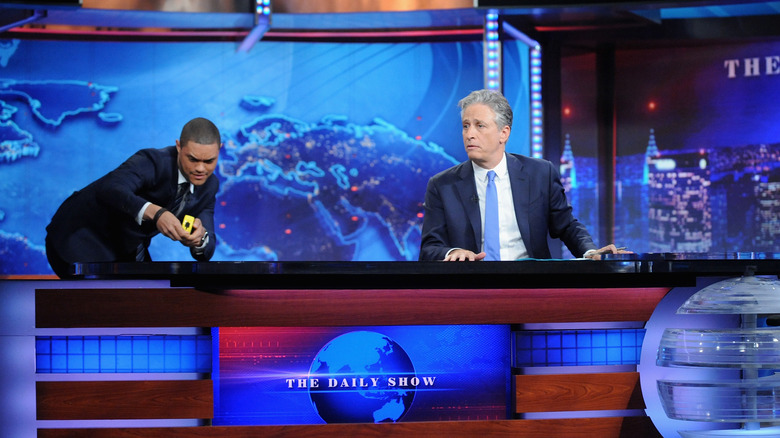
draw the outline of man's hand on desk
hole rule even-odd
[[[582,257],[595,260],[601,260],[601,255],[606,253],[617,254],[631,254],[634,252],[626,250],[626,247],[617,247],[613,244],[610,244],[602,248],[595,250],[590,250],[586,252]]]
[[[486,255],[485,251],[477,254],[468,250],[457,248],[450,251],[445,258],[444,261],[479,261],[484,259]],[[601,260],[601,255],[606,253],[617,254],[633,254],[624,247],[616,247],[613,243],[602,248],[588,251],[582,256],[585,258],[595,260]]]
[[[486,254],[485,252],[481,252],[478,254],[476,254],[471,251],[463,249],[453,249],[447,255],[443,261],[477,261],[481,260],[485,258]]]

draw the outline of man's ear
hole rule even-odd
[[[501,144],[505,144],[507,142],[511,132],[511,127],[507,125],[502,128],[500,132],[499,140]]]

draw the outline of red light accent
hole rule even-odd
[[[353,192],[354,192],[358,191],[358,187],[357,186],[353,186],[349,189]]]
[[[226,201],[220,201],[220,205],[224,207],[227,204]]]
[[[442,36],[475,35],[481,35],[484,33],[482,28],[473,28],[469,29],[420,30],[382,31],[315,31],[311,32],[301,31],[269,31],[264,36],[283,37],[328,38],[338,37],[341,38],[375,38],[398,37],[407,37],[418,38]]]
[[[418,212],[420,213],[417,213],[417,217],[419,218],[423,218],[424,214],[422,212]]]
[[[648,108],[650,111],[654,111],[656,108],[656,103],[654,101],[650,101],[648,104]]]
[[[284,233],[288,235],[290,235],[292,232],[292,230],[288,228],[289,229],[285,229]]]
[[[564,116],[568,116],[567,117],[571,115],[572,111],[570,107],[565,107],[563,110],[563,111]]]
[[[244,30],[234,31],[228,30],[206,31],[202,30],[192,31],[183,31],[179,30],[171,31],[123,30],[88,30],[28,28],[14,28],[12,33],[76,35],[99,35],[111,37],[151,37],[167,39],[186,39],[201,40],[205,38],[216,38],[242,40],[250,33]],[[344,38],[362,39],[381,38],[415,38],[478,35],[483,35],[484,30],[480,27],[461,29],[389,31],[267,31],[264,37],[291,38],[307,38],[311,39]]]
[[[205,36],[227,38],[244,38],[250,32],[246,31],[206,31],[202,32],[196,31],[151,31],[129,30],[93,30],[53,29],[31,28],[14,28],[13,33],[46,34],[79,35],[100,35],[122,37],[134,37],[141,36],[167,38],[174,36],[178,37],[197,38],[201,39]]]
[[[603,30],[605,26],[593,25],[564,25],[560,26],[535,26],[534,29],[539,32],[547,32],[580,31],[588,31]],[[630,24],[614,25],[609,26],[610,29],[632,28],[638,26],[632,23],[628,23]]]
[[[219,226],[220,229],[225,229],[226,227],[227,226],[223,223],[222,222]]]
[[[416,141],[417,140],[421,140],[422,137],[420,135],[416,135],[418,136],[415,136]]]
[[[356,222],[360,219],[356,216],[352,216],[351,219],[354,222]]]

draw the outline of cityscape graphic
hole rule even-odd
[[[752,252],[777,252],[780,241],[780,143],[750,145],[694,150],[667,150],[657,144],[654,129],[650,129],[645,153],[641,155],[617,156],[616,165],[615,208],[615,241],[637,252],[663,253],[668,252],[703,253],[743,251]],[[588,225],[592,233],[598,220],[595,207],[596,179],[596,160],[592,158],[579,158],[574,155],[568,136],[561,158],[560,172],[564,187],[579,219]]]

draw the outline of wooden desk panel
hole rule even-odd
[[[540,289],[370,290],[237,290],[214,293],[187,288],[151,289],[40,289],[36,291],[36,328],[116,327],[205,327],[282,326],[295,327],[318,326],[385,325],[500,324],[566,322],[646,321],[669,288],[574,289]]]
[[[370,438],[401,437],[437,437],[460,438],[488,437],[495,438],[548,438],[555,437],[578,438],[655,438],[660,437],[648,418],[621,418],[611,417],[556,420],[512,420],[398,423],[370,424],[337,424],[294,426],[224,426],[177,428],[121,428],[99,429],[38,429],[38,438],[157,438],[163,436],[169,438],[199,437],[206,438],[254,438],[258,437],[311,438],[350,437]]]
[[[177,380],[173,381],[39,381],[36,385],[36,404],[38,420],[146,419],[182,419],[186,418],[209,419],[213,417],[213,384],[211,380]]]
[[[37,328],[190,327],[297,327],[377,325],[506,324],[541,323],[647,321],[670,287],[612,288],[492,289],[337,289],[230,290],[209,292],[187,287],[155,288],[122,288],[119,281],[116,288],[37,289],[35,303]],[[194,436],[213,437],[274,436],[297,437],[338,436],[441,436],[464,437],[482,436],[513,437],[658,437],[655,428],[647,417],[608,418],[529,419],[381,424],[340,424],[285,426],[62,429],[39,428],[39,437],[119,437]],[[39,419],[171,418],[210,418],[213,414],[212,381],[162,383],[136,382],[38,382]],[[642,404],[636,400],[636,373],[620,373],[616,379],[610,374],[514,376],[517,412],[550,412],[564,410],[635,409]],[[174,406],[177,400],[184,400],[185,406]],[[129,394],[127,400],[117,394]]]
[[[641,395],[638,372],[620,372],[616,373],[529,375],[514,375],[515,401],[515,412],[519,414],[534,412],[584,411],[644,409],[645,405]]]

